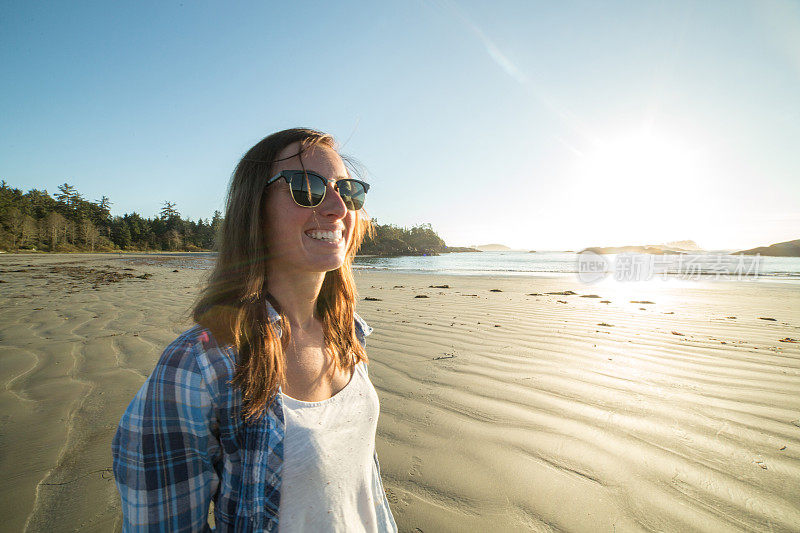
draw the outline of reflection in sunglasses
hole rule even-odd
[[[316,207],[322,202],[326,194],[328,180],[321,176],[309,171],[282,171],[266,182],[268,185],[283,177],[289,185],[291,196],[298,205],[305,207]],[[335,182],[334,188],[348,209],[356,211],[363,207],[366,193],[369,189],[369,184],[349,177]]]

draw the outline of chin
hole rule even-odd
[[[314,261],[313,264],[312,269],[317,272],[327,272],[336,270],[342,266],[345,261],[345,256],[340,258],[332,258],[328,260],[322,260]]]
[[[347,251],[349,242],[346,242],[340,247],[322,252],[317,249],[306,249],[306,264],[308,269],[315,272],[327,272],[335,270],[341,267],[345,262],[347,258]]]

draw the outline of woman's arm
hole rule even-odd
[[[197,363],[194,344],[189,339],[181,337],[167,347],[149,378],[145,382],[123,415],[112,443],[113,469],[122,504],[124,531],[209,531],[207,517],[211,500],[220,482],[213,464],[220,449],[215,429],[217,424],[210,394]]]

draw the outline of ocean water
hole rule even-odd
[[[800,258],[792,258],[730,255],[726,253],[709,253],[684,255],[610,254],[601,256],[568,252],[506,252],[452,253],[435,256],[415,256],[384,258],[376,257],[357,257],[354,265],[355,269],[387,270],[411,273],[416,272],[471,275],[518,275],[527,276],[569,274],[574,275],[585,275],[588,261],[603,263],[605,276],[631,280],[644,280],[656,277],[679,277],[689,279],[755,279],[762,278],[800,281]]]
[[[693,279],[706,279],[783,280],[800,282],[800,258],[731,255],[724,253],[709,253],[685,255],[610,254],[602,256],[561,252],[503,252],[451,253],[434,256],[374,257],[357,257],[353,269],[393,271],[405,273],[432,273],[462,275],[554,276],[560,275],[587,276],[587,267],[600,266],[602,277],[615,277],[621,280],[647,280],[655,277]],[[143,265],[152,264],[177,268],[208,269],[214,266],[216,255],[212,253],[172,253],[137,256],[136,262]]]

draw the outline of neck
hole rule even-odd
[[[285,269],[270,269],[268,276],[267,289],[271,295],[278,303],[293,329],[305,330],[311,328],[317,319],[315,315],[316,302],[324,280],[325,273],[292,272]]]

